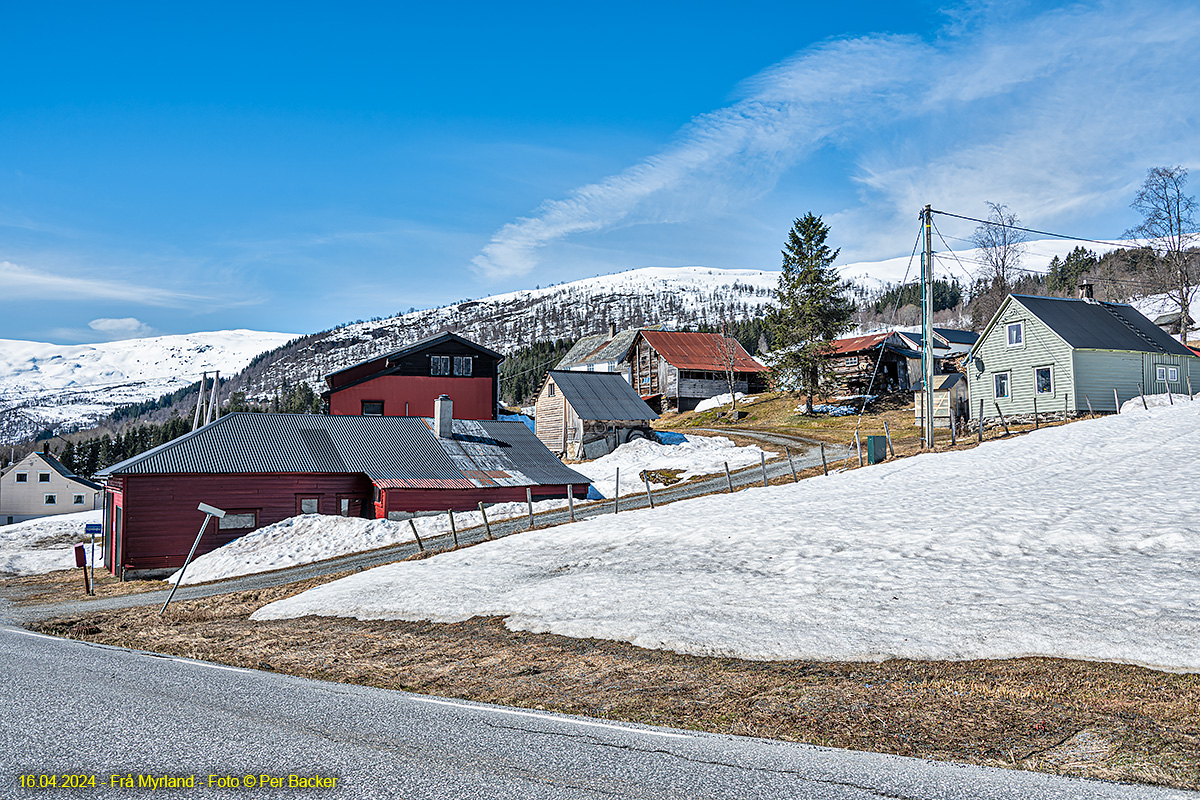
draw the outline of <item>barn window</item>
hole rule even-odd
[[[1023,342],[1023,322],[1018,322],[1007,325],[1007,346],[1012,347],[1022,346]]]
[[[44,505],[56,505],[57,501],[57,498],[55,494],[45,494],[44,497]]]
[[[28,483],[28,473],[16,473],[15,482],[20,483]]]
[[[855,356],[850,357],[846,357],[844,360],[844,366],[857,366],[859,363],[859,357]]]
[[[257,528],[257,512],[253,510],[228,511],[225,516],[218,521],[218,528],[224,530],[243,530]]]
[[[473,361],[471,356],[456,356],[453,360],[453,370],[455,376],[459,376],[470,377],[473,372]]]
[[[84,494],[74,494],[72,504],[75,505],[84,505]]]
[[[994,397],[998,399],[1010,398],[1010,372],[1003,372],[994,374]]]
[[[39,473],[38,479],[40,483],[50,483],[50,475],[47,471],[46,473]]]
[[[1053,384],[1052,367],[1035,368],[1035,392],[1040,395],[1053,393]]]
[[[298,496],[298,511],[302,514],[316,514],[320,513],[319,506],[319,497],[315,496]]]
[[[431,369],[430,373],[432,376],[451,375],[451,356],[431,356]]]
[[[384,401],[367,401],[363,400],[361,404],[362,411],[362,415],[371,416],[382,416],[384,408]]]

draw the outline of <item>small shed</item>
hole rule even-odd
[[[683,412],[693,410],[701,401],[728,392],[756,393],[765,390],[767,368],[755,359],[734,339],[711,333],[640,330],[633,341],[630,362],[630,383],[641,397],[660,395],[663,407]],[[730,365],[733,373],[733,387],[729,381]]]
[[[934,428],[950,428],[952,419],[961,420],[969,419],[969,404],[968,385],[966,376],[960,373],[933,375],[934,391]],[[913,386],[916,425],[923,426],[925,389],[924,382],[922,381]]]
[[[537,396],[535,415],[537,436],[551,451],[573,459],[596,458],[633,439],[654,437],[649,423],[659,417],[619,373],[552,370],[548,374]]]
[[[911,348],[898,333],[888,331],[834,340],[827,356],[833,383],[841,390],[856,393],[900,391],[908,390],[910,386],[910,361],[916,358],[918,374],[921,353]]]

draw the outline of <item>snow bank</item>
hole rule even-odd
[[[90,542],[90,537],[85,536],[85,525],[89,523],[101,523],[103,511],[92,510],[51,516],[0,527],[0,575],[31,575],[75,567],[74,544],[78,542]],[[102,560],[102,550],[97,536],[96,561]],[[89,559],[91,556],[90,543],[86,549]]]
[[[694,410],[698,413],[710,410],[732,404],[734,396],[740,402],[747,396],[741,392],[735,392],[733,395],[726,393],[701,401]],[[746,405],[752,403],[753,399],[746,401]]]
[[[571,466],[592,480],[594,488],[605,498],[613,498],[616,488],[616,470],[620,469],[621,495],[644,492],[644,484],[638,473],[645,470],[682,470],[680,479],[723,472],[726,461],[732,469],[758,464],[763,450],[756,446],[739,447],[726,437],[689,436],[677,444],[663,444],[646,439],[632,441],[622,445],[611,453],[593,461]],[[652,489],[666,486],[650,481]],[[776,454],[766,450],[768,457]]]
[[[630,641],[644,647],[762,659],[973,659],[1041,655],[1138,663],[1163,668],[1200,671],[1200,494],[1192,488],[1200,478],[1200,403],[1189,403],[1048,428],[965,451],[913,457],[840,474],[736,494],[712,496],[513,537],[421,561],[392,564],[334,582],[259,609],[254,620],[320,615],[453,622],[479,615],[505,616],[511,629]]]
[[[1169,394],[1164,393],[1147,395],[1143,398],[1138,396],[1121,404],[1120,413],[1145,412],[1147,408],[1153,408],[1193,402],[1192,397],[1186,394]]]

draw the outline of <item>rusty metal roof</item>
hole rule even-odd
[[[833,340],[830,354],[834,355],[858,352],[874,349],[893,335],[891,331]]]
[[[726,337],[712,333],[649,331],[645,330],[640,333],[661,357],[677,369],[722,371],[727,368],[722,362],[722,347]],[[768,370],[765,366],[751,357],[739,343],[731,339],[735,348],[734,365],[736,372],[758,372]]]

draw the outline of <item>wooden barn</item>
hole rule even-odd
[[[461,419],[496,419],[499,400],[498,368],[505,356],[450,332],[443,332],[391,353],[367,360],[325,376],[330,415],[432,416],[434,399],[444,394],[454,401],[456,415]]]
[[[121,577],[133,572],[175,569],[181,566],[203,519],[196,506],[202,502],[222,508],[228,514],[205,534],[197,554],[205,553],[258,528],[296,515],[309,513],[399,519],[420,512],[475,509],[478,504],[525,501],[527,488],[535,499],[564,498],[569,484],[578,498],[586,497],[590,480],[563,465],[522,422],[453,419],[451,401],[440,397],[434,418],[346,415],[229,414],[191,433],[101,471],[106,484],[105,519],[105,567]]]
[[[914,378],[919,379],[921,353],[910,348],[907,342],[898,334],[891,331],[834,340],[827,356],[834,383],[839,390],[854,393],[906,391],[910,388],[910,363],[914,358],[917,362]]]
[[[593,372],[566,370],[551,370],[547,375],[537,396],[535,416],[537,436],[551,451],[572,459],[594,459],[606,454],[622,444],[636,438],[654,438],[649,423],[659,417],[639,396],[621,374],[612,372]]]
[[[633,340],[630,362],[630,382],[637,393],[650,404],[664,410],[690,411],[703,400],[731,391],[726,370],[731,359],[734,366],[734,392],[753,393],[765,391],[767,368],[749,355],[736,340],[711,333],[677,332],[641,330]]]

